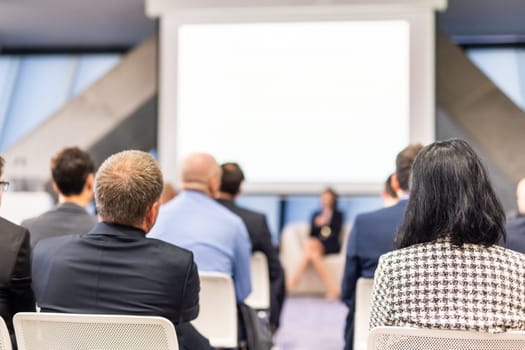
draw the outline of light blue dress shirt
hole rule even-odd
[[[200,272],[221,272],[231,275],[233,279],[238,303],[242,302],[251,292],[250,260],[251,254],[251,243],[245,226],[241,219],[226,208],[205,194],[195,191],[184,190],[172,200],[161,206],[156,223],[147,237],[154,238],[185,248],[193,252],[195,261]]]

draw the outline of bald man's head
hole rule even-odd
[[[517,186],[516,195],[517,196],[518,212],[521,214],[525,214],[525,178],[522,178],[519,182]]]
[[[187,156],[182,163],[181,172],[181,176],[182,188],[188,190],[194,190],[202,192],[212,197],[217,193],[220,183],[221,173],[221,169],[214,157],[206,153],[194,153]]]

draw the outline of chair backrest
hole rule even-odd
[[[104,315],[96,314],[33,313],[32,313],[17,313],[13,319],[17,342],[19,350],[84,350],[88,349],[107,350],[142,350],[146,349],[165,350],[178,350],[177,338],[174,326],[170,321],[162,317],[146,316]]]
[[[0,318],[0,350],[12,350],[11,339],[5,322],[1,316]]]
[[[236,348],[238,344],[237,313],[236,299],[233,281],[231,276],[223,273],[209,272],[200,272],[200,294],[199,301],[200,307],[199,316],[192,322],[199,332],[208,338],[212,346],[220,348]]]
[[[403,327],[379,327],[371,330],[368,343],[368,350],[411,350],[415,349],[436,350],[454,350],[458,349],[479,350],[521,350],[525,349],[525,331],[515,331],[495,334],[491,333],[469,331],[451,330],[444,330]]]
[[[270,308],[270,282],[267,258],[262,252],[254,252],[251,257],[251,271],[252,293],[246,298],[245,303],[254,309],[259,310],[266,310]]]
[[[356,285],[356,291],[354,321],[354,344],[353,348],[356,350],[366,350],[369,331],[369,323],[371,302],[373,283],[373,278],[359,278]]]

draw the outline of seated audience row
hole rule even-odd
[[[86,152],[75,147],[62,150],[51,161],[53,186],[59,197],[57,208],[22,223],[29,231],[0,218],[5,240],[4,267],[0,312],[12,334],[12,316],[18,311],[34,311],[35,299],[43,312],[92,313],[158,315],[170,319],[176,327],[181,349],[210,349],[210,343],[189,322],[197,317],[199,309],[199,271],[223,272],[233,277],[238,304],[251,293],[250,253],[261,250],[267,257],[271,283],[271,326],[277,329],[285,291],[283,270],[273,247],[265,216],[238,206],[234,202],[245,176],[237,163],[225,163],[221,168],[210,154],[193,153],[183,161],[181,172],[181,192],[161,205],[160,199],[163,188],[162,174],[156,162],[149,154],[139,151],[124,151],[109,157],[94,176],[94,163]],[[352,349],[356,282],[359,277],[375,277],[370,326],[405,326],[498,332],[525,327],[525,255],[498,246],[505,240],[505,217],[479,158],[465,141],[449,140],[426,145],[410,145],[397,155],[395,173],[387,180],[384,196],[398,201],[389,207],[356,216],[348,243],[342,289],[342,299],[349,308],[345,333],[345,349]],[[323,268],[323,255],[340,251],[343,215],[337,208],[337,194],[327,188],[321,195],[322,210],[312,215],[310,239],[298,271],[287,283],[292,289],[309,263],[317,270],[327,287],[327,297],[336,298],[340,290]],[[85,210],[94,192],[100,223]],[[1,179],[4,162],[0,157],[0,183],[4,191],[9,184]],[[507,225],[508,231],[518,231],[518,218]],[[32,274],[30,270],[30,242],[33,247]],[[512,238],[508,245],[519,247]]]

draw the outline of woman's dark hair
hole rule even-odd
[[[504,241],[505,237],[504,225],[505,221],[504,211],[493,190],[484,167],[479,158],[467,142],[455,139],[444,141],[436,142],[425,147],[419,152],[412,166],[411,179],[411,191],[403,222],[398,233],[396,245],[401,249],[415,244],[429,242],[441,237],[448,237],[454,245],[461,246],[466,243],[480,244],[488,246]]]
[[[333,201],[332,205],[332,209],[336,209],[338,204],[338,195],[333,188],[329,187],[328,187],[324,189],[322,193],[329,193],[332,197]]]

